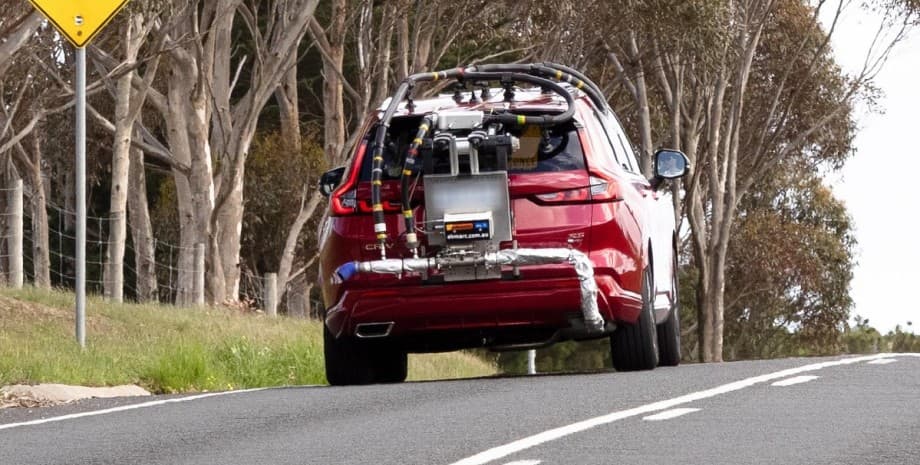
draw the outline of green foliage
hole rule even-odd
[[[920,336],[910,331],[904,331],[900,325],[896,326],[894,330],[883,336],[874,328],[870,325],[869,320],[855,315],[855,325],[846,330],[843,337],[847,353],[858,354],[867,354],[883,352],[903,353],[914,352],[920,352]],[[912,328],[912,322],[908,321],[905,326]]]
[[[894,330],[885,336],[885,341],[888,347],[888,351],[897,353],[920,352],[920,336],[911,332],[904,332],[899,324]],[[907,324],[909,328],[913,324],[909,322]]]
[[[284,247],[289,228],[299,212],[303,197],[312,195],[317,185],[319,176],[327,169],[322,147],[314,130],[308,130],[302,141],[302,149],[298,151],[292,141],[285,140],[281,134],[276,132],[260,134],[255,139],[247,161],[247,174],[245,188],[245,208],[242,238],[243,259],[260,272],[277,270],[281,251]],[[315,239],[316,224],[322,215],[314,215],[314,222],[307,225],[301,239],[302,256],[312,256],[315,250]]]
[[[843,336],[843,340],[847,353],[856,354],[862,354],[877,353],[883,345],[882,337],[877,330],[869,325],[869,320],[856,315],[855,318],[856,325],[846,330]]]
[[[207,352],[204,347],[198,344],[183,342],[174,347],[166,349],[159,357],[152,361],[140,378],[147,380],[153,391],[164,393],[173,393],[187,390],[198,391],[216,389],[216,377],[208,362]]]

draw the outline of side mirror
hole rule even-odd
[[[326,172],[321,176],[318,187],[319,190],[322,195],[328,198],[340,183],[345,173],[345,167],[339,167]]]
[[[689,169],[690,163],[686,155],[679,150],[663,149],[657,151],[654,155],[654,177],[653,184],[656,188],[663,180],[680,178],[686,175]]]

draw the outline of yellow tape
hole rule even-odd
[[[412,175],[412,171],[410,170],[404,170],[403,173],[403,175],[407,176],[411,176]]]
[[[563,73],[561,71],[557,70],[556,73],[556,79],[561,81],[563,76]]]
[[[517,118],[517,120],[518,124],[522,125],[526,124],[526,116],[522,115],[518,115]]]
[[[377,239],[380,240],[385,240],[387,237],[388,236],[384,233],[379,233],[381,234],[377,234]]]
[[[580,80],[579,80],[576,85],[576,88],[580,90],[581,89],[583,88],[584,84],[584,82]]]
[[[373,185],[382,186],[382,181],[378,180],[375,180],[371,182]]]
[[[383,157],[376,156],[372,158],[374,159],[372,160],[377,161],[383,161]]]
[[[413,144],[419,146],[417,145],[421,145],[423,141],[422,140],[421,138],[417,138],[413,140]]]
[[[438,81],[439,79],[439,73],[435,72],[433,72],[432,75],[433,75],[433,79],[434,81]]]
[[[412,218],[413,216],[413,212],[411,210],[407,210],[403,211],[404,218]]]
[[[427,124],[423,124],[421,125],[420,126],[420,130],[427,132],[429,130],[429,126]]]
[[[382,212],[383,210],[383,206],[380,204],[375,204],[372,209],[373,209],[374,212]]]

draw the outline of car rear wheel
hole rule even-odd
[[[400,383],[405,381],[407,377],[408,360],[407,353],[391,349],[385,350],[378,350],[376,355],[375,374],[375,382],[382,383]]]
[[[339,386],[378,383],[396,383],[405,381],[407,374],[407,357],[406,353],[387,347],[382,347],[370,344],[366,344],[354,338],[346,336],[335,338],[324,324],[324,349],[326,377],[330,385]]]
[[[673,302],[668,319],[664,322],[657,326],[657,331],[659,354],[659,366],[675,366],[679,365],[681,358],[680,326],[679,303],[679,290],[677,276],[677,265],[675,260],[672,288],[673,290]]]
[[[636,323],[620,325],[611,337],[610,341],[613,366],[617,371],[626,371],[649,370],[654,369],[658,364],[658,350],[657,343],[658,339],[653,311],[653,294],[652,287],[654,282],[650,270],[646,269],[643,275],[643,280],[641,288],[642,300],[642,307],[639,319]]]

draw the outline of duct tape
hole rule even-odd
[[[375,223],[374,228],[376,233],[385,233],[387,230],[386,224],[384,223]]]

